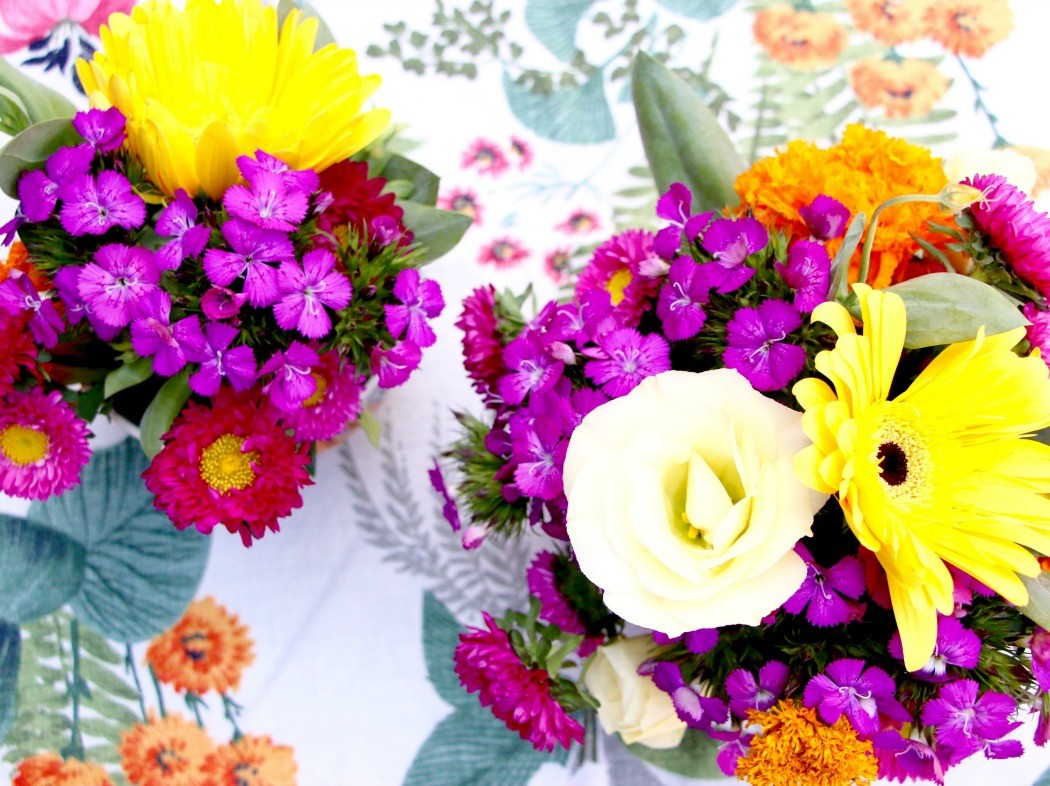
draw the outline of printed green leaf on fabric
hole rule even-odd
[[[136,642],[146,640],[169,628],[181,615],[197,590],[207,561],[210,539],[193,531],[178,532],[164,514],[154,508],[152,496],[140,477],[149,463],[136,441],[127,440],[114,447],[97,452],[83,473],[82,484],[63,495],[30,506],[29,522],[75,541],[84,550],[84,578],[69,604],[78,618],[112,640]]]
[[[70,599],[80,586],[84,575],[85,551],[74,539],[51,529],[36,526],[24,520],[0,514],[0,619],[13,623],[22,623],[55,611]]]
[[[532,92],[527,85],[519,84],[506,71],[503,76],[503,88],[512,112],[518,120],[540,136],[555,141],[574,144],[594,144],[614,139],[616,131],[614,120],[605,94],[604,73],[600,68],[578,87],[556,89],[550,93]]]
[[[575,43],[576,33],[580,22],[595,0],[527,0],[525,11],[525,18],[528,28],[547,49],[562,61],[569,62],[575,53],[577,48]]]
[[[73,128],[70,120],[66,118],[58,118],[41,121],[27,128],[9,141],[0,151],[0,191],[17,200],[17,182],[22,173],[27,170],[42,168],[49,156],[62,146],[75,145],[83,141]]]
[[[690,18],[705,21],[710,20],[722,15],[734,6],[738,0],[656,0],[660,5],[674,12]]]
[[[400,202],[403,209],[403,224],[414,233],[414,243],[421,253],[424,262],[434,261],[450,251],[460,241],[472,222],[469,217],[456,212],[444,210],[413,202]]]
[[[928,274],[893,285],[885,290],[899,295],[904,301],[907,313],[907,332],[904,346],[912,349],[973,340],[982,326],[986,335],[993,335],[1026,325],[1026,321],[1014,303],[992,286],[966,276],[946,272]]]
[[[17,688],[21,648],[21,630],[16,624],[0,623],[0,742],[5,738],[13,725],[17,714]]]
[[[1033,786],[1050,786],[1050,769],[1048,769],[1034,782]]]
[[[438,694],[455,708],[454,712],[439,723],[415,756],[403,786],[525,786],[544,762],[565,763],[568,752],[560,748],[551,755],[539,752],[509,729],[461,687],[454,669],[453,655],[462,626],[441,602],[428,592],[424,598],[423,625],[423,644],[428,676]]]
[[[663,194],[673,182],[683,182],[693,194],[693,212],[717,210],[739,202],[733,187],[736,176],[746,168],[728,136],[704,101],[687,83],[644,53],[639,53],[634,62],[632,81],[632,94],[643,144],[658,190]]]
[[[725,778],[716,761],[719,743],[703,732],[693,729],[688,729],[680,745],[675,748],[663,750],[655,749],[637,744],[627,746],[627,749],[640,758],[669,772],[696,779],[712,779]]]

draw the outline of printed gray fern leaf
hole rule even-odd
[[[430,488],[424,470],[417,477],[404,444],[395,438],[393,423],[384,424],[379,463],[358,457],[355,452],[376,450],[361,440],[351,440],[340,448],[342,470],[347,487],[352,496],[351,515],[369,543],[381,551],[383,560],[392,563],[398,570],[423,578],[431,591],[460,619],[476,620],[482,609],[499,615],[506,608],[522,608],[527,605],[526,570],[534,551],[526,539],[489,539],[478,550],[468,551],[462,548],[459,534],[453,532],[442,516],[440,499]],[[428,455],[437,455],[440,449],[439,414],[435,413],[434,439]]]

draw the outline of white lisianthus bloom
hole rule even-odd
[[[681,742],[688,725],[678,717],[671,696],[658,688],[650,677],[637,674],[640,664],[652,655],[653,645],[650,635],[630,638],[620,638],[598,649],[584,677],[585,688],[600,702],[597,712],[600,723],[607,734],[619,733],[626,744],[638,743],[654,749],[674,748]]]
[[[647,378],[627,396],[608,402],[587,415],[571,436],[564,471],[570,541],[583,573],[603,591],[606,606],[629,622],[674,636],[693,630],[736,624],[756,625],[798,590],[806,574],[805,562],[792,550],[797,540],[811,533],[812,519],[828,496],[813,492],[796,479],[793,456],[810,443],[801,426],[802,415],[760,394],[736,371],[725,369],[700,373],[669,371]]]
[[[981,174],[997,174],[1002,176],[1012,185],[1030,195],[1034,190],[1037,174],[1033,161],[1028,157],[1009,149],[989,149],[967,148],[958,151],[944,161],[943,167],[948,181],[957,182]]]

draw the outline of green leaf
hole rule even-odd
[[[423,617],[423,646],[428,678],[438,694],[443,700],[455,707],[466,707],[477,705],[477,697],[466,693],[452,667],[453,653],[459,641],[458,637],[463,629],[461,625],[451,613],[430,591],[424,594]]]
[[[75,145],[83,141],[73,128],[70,120],[65,118],[57,118],[42,121],[27,128],[12,139],[0,150],[0,191],[17,200],[17,182],[22,173],[27,170],[42,168],[48,157],[62,146]]]
[[[428,206],[436,205],[438,195],[439,179],[437,175],[421,165],[401,155],[395,154],[390,156],[380,174],[389,182],[394,181],[406,181],[411,184],[411,189],[405,194],[403,198],[413,202]]]
[[[861,211],[855,215],[850,223],[841,245],[832,262],[831,271],[831,285],[829,291],[834,298],[840,298],[848,293],[848,276],[851,258],[862,240],[866,224],[866,215]]]
[[[16,625],[4,622],[0,624],[0,742],[4,739],[13,726],[17,713],[17,686],[20,663],[21,641],[21,629]]]
[[[594,144],[614,139],[616,132],[614,120],[605,94],[604,73],[599,68],[585,82],[577,87],[557,89],[548,93],[532,92],[527,85],[517,83],[506,71],[503,75],[503,88],[512,112],[519,121],[543,138],[571,144]]]
[[[191,395],[191,391],[188,384],[189,369],[185,369],[178,374],[170,378],[159,390],[144,412],[140,425],[140,438],[143,449],[150,460],[163,449],[162,437],[169,429]]]
[[[372,411],[366,408],[362,410],[358,419],[358,423],[374,447],[379,448],[382,425],[376,417]]]
[[[108,399],[117,393],[146,381],[152,374],[152,359],[147,357],[141,357],[130,363],[127,363],[112,371],[106,376],[104,384],[104,398]]]
[[[693,210],[697,212],[721,209],[739,202],[733,187],[736,176],[746,168],[733,144],[701,97],[685,82],[644,53],[638,53],[633,66],[632,93],[642,139],[657,188],[663,194],[673,182],[683,182],[694,196]]]
[[[575,39],[579,23],[596,0],[527,0],[525,10],[525,21],[529,29],[546,48],[563,62],[570,62],[576,51]]]
[[[671,11],[690,18],[705,21],[713,19],[725,13],[735,5],[738,0],[656,0],[659,4]]]
[[[904,346],[913,349],[973,340],[982,326],[987,335],[994,335],[1028,324],[1016,306],[994,287],[966,276],[947,272],[927,274],[889,287],[885,291],[897,293],[904,301],[907,312],[907,332]]]
[[[718,766],[716,760],[719,743],[700,730],[688,729],[680,745],[675,748],[659,750],[636,744],[626,746],[629,751],[641,759],[669,772],[696,779],[723,779],[724,775]]]
[[[15,99],[24,113],[21,129],[14,125],[19,132],[30,126],[41,122],[58,118],[72,119],[76,111],[75,106],[66,98],[56,91],[30,78],[4,58],[0,58],[0,85],[4,90],[6,95]],[[3,121],[8,122],[9,118],[5,116]]]
[[[423,262],[430,262],[441,257],[453,248],[460,241],[472,222],[469,217],[456,212],[443,210],[409,201],[399,203],[403,210],[403,224],[414,233],[414,245],[421,250]]]
[[[1035,782],[1032,786],[1050,786],[1050,769],[1047,769]]]
[[[28,521],[73,540],[84,550],[84,579],[69,604],[78,618],[109,639],[124,642],[140,642],[159,634],[176,622],[194,595],[206,565],[210,539],[194,531],[180,532],[153,504],[153,497],[140,478],[149,463],[137,442],[129,439],[111,448],[97,451],[84,471],[81,485],[58,497],[30,506]]]
[[[36,526],[24,520],[0,514],[0,620],[16,623],[22,623],[53,612],[69,600],[81,585],[84,574],[85,555],[82,547],[71,538],[53,530]]]
[[[1027,605],[1019,608],[1022,613],[1045,629],[1050,630],[1050,574],[1042,570],[1035,578],[1021,575],[1019,577],[1028,591],[1029,601]]]

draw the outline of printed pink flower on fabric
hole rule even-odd
[[[499,176],[509,168],[509,163],[504,153],[500,147],[489,140],[482,138],[477,138],[462,155],[461,165],[462,169],[473,169],[482,174],[487,174],[494,177]]]
[[[30,2],[23,0],[0,0],[0,54],[8,54],[24,48],[31,43],[46,37],[63,21],[70,20],[77,23],[91,36],[97,35],[100,27],[112,13],[130,13],[136,0],[34,0]]]
[[[479,263],[492,265],[499,269],[514,267],[529,257],[530,253],[519,240],[508,237],[500,237],[481,247],[478,257]]]
[[[224,526],[232,533],[239,534],[246,547],[269,531],[279,531],[278,520],[302,505],[301,488],[312,483],[307,468],[310,459],[308,445],[299,446],[279,422],[279,412],[255,390],[243,394],[223,387],[207,407],[191,399],[164,438],[164,447],[143,474],[148,489],[156,495],[155,506],[167,514],[177,529],[193,527],[207,535],[217,526]]]
[[[46,393],[38,387],[26,392],[12,391],[0,400],[0,491],[14,497],[42,500],[65,491],[79,483],[81,471],[91,455],[87,440],[88,428],[57,390]]]
[[[506,632],[498,626],[488,613],[482,612],[486,628],[471,628],[460,636],[454,655],[455,671],[465,689],[471,693],[478,692],[481,706],[490,707],[494,715],[538,750],[552,751],[558,744],[568,749],[573,741],[583,743],[584,728],[571,717],[551,694],[550,676],[545,670],[528,668],[516,653]]]

